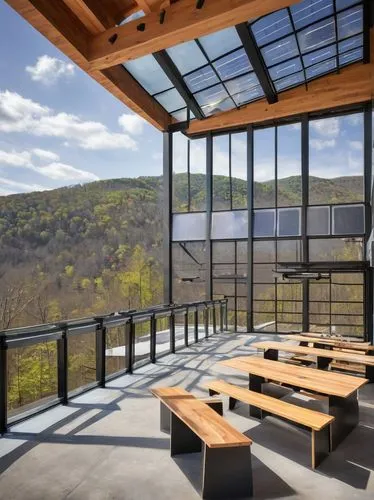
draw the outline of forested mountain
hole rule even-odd
[[[2,280],[0,295],[0,328],[100,313],[123,308],[144,306],[162,302],[162,177],[143,177],[135,179],[118,179],[101,181],[48,191],[0,197],[0,276]],[[360,201],[362,194],[362,177],[342,178],[332,179],[310,178],[310,192],[314,202],[326,202],[333,192],[332,202]],[[278,182],[278,202],[284,206],[299,204],[301,197],[301,181],[299,177],[289,177]],[[203,209],[205,201],[205,175],[195,174],[190,176],[191,209]],[[187,205],[187,175],[177,173],[174,177],[174,209],[183,211]],[[228,177],[214,176],[213,183],[216,208],[227,206],[227,198],[230,192]],[[274,198],[274,182],[254,183],[256,206],[268,206]],[[232,189],[235,207],[244,206],[247,192],[246,181],[233,178]]]

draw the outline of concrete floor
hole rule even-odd
[[[201,453],[171,458],[169,451],[169,437],[159,431],[159,402],[150,395],[149,388],[153,386],[180,385],[198,395],[207,395],[201,386],[205,380],[219,376],[245,386],[248,378],[229,369],[219,367],[216,363],[228,357],[254,353],[249,344],[256,339],[269,337],[244,334],[219,334],[205,341],[163,358],[155,365],[144,366],[133,375],[127,375],[110,382],[107,389],[96,389],[75,399],[66,407],[57,407],[12,428],[6,436],[0,439],[0,499],[13,500],[73,499],[106,500],[112,499],[137,500],[191,500],[200,498]],[[286,498],[309,499],[374,499],[374,384],[363,388],[360,394],[360,424],[314,473],[309,467],[310,449],[308,436],[300,430],[269,417],[260,423],[248,417],[248,408],[242,404],[233,412],[225,411],[225,416],[237,428],[253,439],[252,454],[253,459],[254,499]],[[320,407],[324,402],[300,398],[286,393],[285,399],[312,407]]]

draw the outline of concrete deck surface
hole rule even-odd
[[[159,431],[159,402],[150,395],[149,388],[153,386],[180,385],[198,395],[207,395],[201,386],[206,380],[220,376],[235,383],[247,385],[247,377],[227,368],[221,368],[215,363],[229,357],[255,353],[250,344],[255,340],[269,339],[270,335],[224,334],[217,335],[172,355],[161,358],[156,365],[143,366],[133,375],[126,375],[109,383],[107,389],[96,389],[76,398],[66,407],[60,406],[12,427],[7,435],[0,439],[0,499],[13,500],[41,500],[45,499],[96,500],[192,500],[200,498],[201,453],[171,458],[169,451],[169,436]],[[310,468],[310,447],[308,434],[268,416],[262,423],[248,417],[248,407],[239,404],[235,412],[228,412],[225,400],[225,417],[237,428],[253,439],[252,453],[254,486],[254,499],[288,498],[293,499],[374,499],[374,383],[360,390],[360,424],[314,473]],[[326,403],[284,391],[283,398],[314,408],[319,408]]]

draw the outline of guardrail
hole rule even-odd
[[[9,425],[23,420],[59,404],[67,405],[69,399],[95,387],[105,387],[106,382],[126,373],[132,373],[135,368],[146,363],[155,363],[160,356],[175,352],[177,348],[182,348],[209,336],[209,315],[212,320],[212,332],[217,333],[217,308],[219,315],[219,330],[227,329],[228,312],[226,299],[180,304],[159,305],[148,309],[120,311],[97,317],[84,318],[9,330],[0,332],[0,434],[5,433]],[[37,404],[13,417],[8,417],[8,354],[10,350],[40,344],[47,342],[57,342],[57,396],[45,403]],[[69,392],[69,342],[75,336],[83,335],[88,333],[95,334],[96,375],[95,381]],[[116,328],[124,329],[124,344],[109,350],[108,337],[110,330]],[[109,374],[107,370],[107,359],[111,356],[124,359],[126,367]],[[203,313],[204,336],[199,338],[199,312]],[[168,322],[168,329],[157,332],[157,323],[160,319]],[[149,325],[149,333],[137,334],[137,325]],[[183,317],[182,328],[178,328],[178,335],[176,335],[176,321]],[[190,336],[191,331],[190,322],[191,316],[193,316],[192,342]],[[162,335],[162,342],[157,340]],[[107,354],[114,350],[115,354]],[[160,352],[156,349],[161,346]]]

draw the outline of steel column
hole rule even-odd
[[[164,303],[170,304],[172,301],[172,247],[171,243],[172,239],[171,233],[172,231],[172,174],[173,138],[172,133],[164,132],[163,137],[163,199],[164,209],[163,232],[163,261],[164,283]]]
[[[7,393],[8,389],[7,372],[7,348],[5,336],[0,336],[0,435],[7,431]]]
[[[302,262],[307,263],[309,262],[309,252],[307,232],[307,213],[309,201],[309,118],[307,114],[302,115],[301,128],[301,163],[302,185],[302,198],[301,227],[302,249]],[[309,280],[303,280],[303,301],[302,328],[303,332],[309,332]]]
[[[173,313],[172,313],[169,319],[170,339],[170,349],[171,353],[175,353],[175,317]]]
[[[153,315],[150,321],[150,353],[151,363],[156,363],[156,345],[157,325],[157,321],[154,315]]]
[[[373,153],[372,114],[372,106],[369,104],[365,106],[364,115],[364,183],[365,205],[365,229],[364,252],[365,260],[367,260],[367,245],[373,230],[372,224],[373,220],[372,180],[372,157]],[[374,298],[373,268],[368,268],[365,272],[364,315],[365,319],[364,323],[365,327],[365,337],[373,344],[373,304]]]
[[[253,182],[254,160],[254,149],[253,128],[250,124],[247,129],[247,194],[248,216],[248,235],[247,254],[248,258],[247,267],[247,331],[250,332],[253,330],[253,312],[252,314],[253,306]]]
[[[212,202],[213,180],[213,141],[212,134],[208,134],[206,142],[206,216],[207,220],[206,229],[206,269],[206,300],[212,300],[213,296],[212,269],[212,245],[211,241],[212,211]]]

